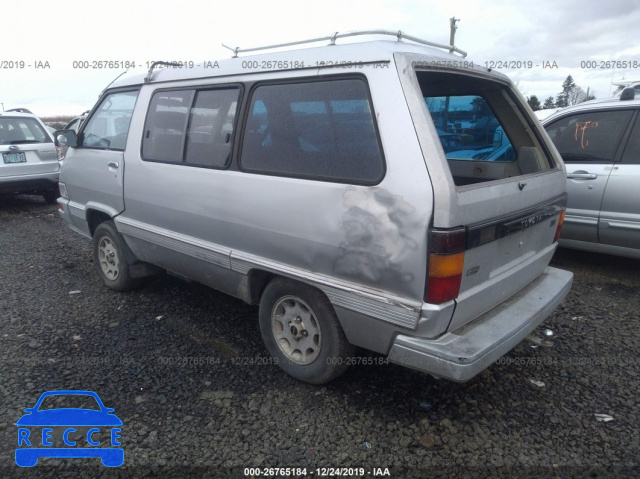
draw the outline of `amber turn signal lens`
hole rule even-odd
[[[553,243],[557,242],[562,228],[565,216],[565,211],[563,210],[560,214],[558,219],[558,223],[554,237]]]
[[[431,253],[429,256],[429,270],[427,292],[427,302],[436,304],[445,302],[454,299],[458,296],[460,288],[465,255],[464,253],[459,253],[447,255],[442,255]]]

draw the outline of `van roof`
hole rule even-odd
[[[445,50],[452,48],[445,45],[432,46],[411,42],[412,37],[406,42],[406,36],[395,40],[382,40],[378,39],[351,43],[323,45],[237,57],[219,60],[204,60],[195,64],[192,68],[152,68],[149,72],[120,79],[114,82],[109,88],[123,87],[142,84],[213,77],[236,76],[241,74],[262,73],[274,71],[302,70],[307,69],[311,71],[340,64],[345,73],[350,71],[356,72],[365,66],[392,62],[394,53],[414,53],[440,60],[454,60],[458,62],[472,62]],[[282,48],[282,46],[264,47],[265,48]],[[241,54],[242,50],[234,49]],[[467,55],[460,50],[456,49],[460,53]]]

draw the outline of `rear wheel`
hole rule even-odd
[[[105,285],[109,288],[118,291],[128,291],[138,287],[141,283],[141,278],[131,278],[130,267],[126,258],[126,247],[122,238],[112,221],[106,221],[101,223],[96,229],[93,238],[93,257],[96,268],[100,277]]]
[[[42,193],[42,195],[44,199],[47,204],[57,204],[58,192],[54,191],[47,191]]]
[[[271,355],[278,360],[278,365],[292,377],[311,384],[320,384],[328,382],[342,374],[347,368],[347,358],[353,354],[354,349],[345,336],[332,305],[322,292],[308,285],[283,278],[276,278],[270,282],[263,292],[260,303],[259,320],[263,340]]]

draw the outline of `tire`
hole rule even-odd
[[[57,199],[59,195],[57,191],[47,191],[42,193],[42,195],[44,199],[47,204],[55,204],[57,203]]]
[[[116,291],[129,291],[138,287],[142,283],[141,278],[131,278],[130,267],[126,257],[126,247],[122,238],[112,221],[106,221],[101,223],[96,229],[93,236],[93,260],[99,275],[104,284],[109,288]]]
[[[261,297],[259,309],[259,322],[263,340],[270,354],[278,361],[278,365],[288,374],[296,379],[312,384],[321,384],[331,381],[343,373],[347,368],[347,359],[354,354],[354,348],[347,340],[332,305],[322,292],[308,285],[284,278],[275,278],[266,287]]]

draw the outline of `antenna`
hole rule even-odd
[[[128,72],[128,69],[127,69],[111,81],[102,91],[99,96],[100,98],[102,95],[102,93],[108,89],[110,85],[114,83],[120,77]]]

